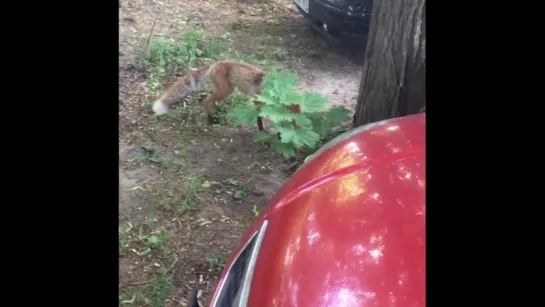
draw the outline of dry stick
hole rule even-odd
[[[156,22],[158,18],[159,12],[156,12],[152,27],[148,36],[146,43],[144,54],[147,57],[149,57],[149,49],[151,37],[154,29],[156,25]],[[138,113],[140,116],[143,108],[139,108]]]
[[[286,172],[291,171],[296,168],[297,164],[298,166],[299,161],[296,161],[292,162],[292,163],[285,166],[281,168],[282,170],[282,171]]]
[[[173,269],[174,265],[175,266],[179,259],[177,256],[175,260],[171,265],[162,275],[163,278],[169,271]]]
[[[157,12],[155,16],[153,24],[147,39],[145,50],[145,55],[148,56],[149,56],[149,46],[151,37],[154,29],[156,25],[156,22],[158,18],[159,12]]]
[[[148,281],[134,283],[130,283],[126,285],[128,286],[136,286],[148,284],[152,282],[154,280],[148,280]]]
[[[130,283],[126,285],[128,286],[135,286],[147,284],[148,284],[155,280],[148,280],[148,281],[134,283]],[[172,264],[161,276],[162,277],[164,277],[175,265],[178,262],[179,258],[176,258],[174,262]]]

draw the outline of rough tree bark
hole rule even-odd
[[[425,91],[426,87],[425,53],[426,33],[425,11],[426,0],[374,0],[372,18],[365,55],[354,121],[354,127],[381,120],[417,113],[426,105]]]

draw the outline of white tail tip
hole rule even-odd
[[[166,114],[168,111],[168,107],[160,100],[156,100],[153,104],[152,109],[156,116],[158,116]]]

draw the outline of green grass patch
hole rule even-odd
[[[161,307],[165,306],[165,301],[171,294],[174,287],[173,282],[171,277],[167,276],[163,276],[155,279],[148,284],[140,290],[135,292],[131,294],[125,293],[121,294],[119,298],[119,306],[138,306]]]
[[[128,161],[136,164],[137,165],[141,165],[146,164],[151,165],[155,165],[161,168],[166,169],[170,168],[173,163],[173,159],[171,155],[162,152],[158,148],[142,146],[135,149],[134,157]]]
[[[210,253],[207,258],[207,263],[208,269],[211,273],[216,275],[220,273],[224,268],[226,263],[225,258],[225,257],[220,254],[216,253]]]
[[[183,214],[189,211],[195,210],[195,207],[198,200],[197,197],[202,185],[202,180],[198,177],[190,177],[186,184],[184,188],[185,194],[182,198],[180,205],[180,213]]]
[[[228,36],[223,36],[209,39],[205,37],[202,29],[195,28],[186,30],[179,38],[154,37],[150,40],[147,54],[139,58],[138,63],[139,67],[150,71],[154,71],[160,76],[170,72],[179,73],[187,70],[187,68],[194,67],[200,65],[204,62],[212,61],[224,58],[229,49],[229,43]]]

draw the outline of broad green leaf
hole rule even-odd
[[[284,156],[285,160],[295,156],[295,149],[293,145],[289,143],[284,143],[279,140],[277,140],[270,146],[273,148]]]
[[[272,94],[272,93],[263,91],[261,95],[257,95],[256,98],[258,101],[263,103],[267,105],[277,105],[278,103]]]
[[[327,102],[328,104],[328,99],[323,96],[322,94],[314,92],[308,92],[303,94],[300,104],[301,106],[302,112],[315,112],[323,110],[324,107]]]
[[[284,91],[288,88],[282,86],[278,86],[276,83],[271,87],[263,91],[267,92],[270,97],[274,97],[275,99],[275,101],[277,101],[276,97],[277,98],[281,96],[283,91]],[[278,103],[280,102],[275,102]]]
[[[281,135],[281,142],[284,143],[291,143],[294,138],[295,134],[295,130],[293,127],[289,127],[275,126],[275,128]]]
[[[269,133],[265,131],[259,131],[261,132],[257,132],[254,136],[254,142],[264,142],[268,140],[271,137]]]
[[[297,82],[297,74],[293,73],[287,73],[282,76],[283,80],[285,80],[285,84],[287,85],[294,86]]]
[[[325,112],[323,111],[315,111],[317,112],[305,113],[305,114],[307,117],[313,120],[317,118],[324,118],[325,114]]]
[[[258,114],[259,114],[257,108],[254,104],[248,104],[246,105],[241,105],[234,108],[229,111],[227,115],[234,120],[236,124],[253,124],[256,122]]]
[[[349,120],[349,110],[344,107],[340,106],[336,107],[333,107],[328,110],[326,114],[326,117],[330,122],[333,126],[339,125]]]
[[[276,79],[279,72],[273,69],[274,70],[269,71],[269,73],[268,74],[264,76],[263,81],[265,85],[269,85],[273,83],[275,79]]]
[[[291,121],[283,121],[279,122],[273,122],[272,127],[276,131],[284,129],[294,129],[293,125]]]
[[[310,148],[315,148],[318,143],[320,139],[320,135],[319,135],[311,129],[306,128],[308,129],[299,129],[295,130],[296,132],[295,136],[296,136],[294,143],[296,144],[300,141],[303,144]]]
[[[274,90],[275,89],[271,87],[264,90],[262,95],[266,96],[267,97],[276,101],[276,100],[279,96],[277,94]]]
[[[286,105],[295,105],[300,104],[300,103],[302,99],[302,95],[294,91],[289,90],[285,90],[281,95],[279,101],[279,103]]]
[[[294,118],[295,114],[289,112],[289,110],[284,106],[264,105],[261,110],[260,115],[260,116],[265,117],[269,117],[274,123],[278,123],[284,121],[290,121]]]
[[[275,95],[280,96],[286,91],[290,91],[295,85],[297,81],[297,76],[296,74],[284,73],[277,73],[272,76],[273,78],[273,83],[272,89],[275,94]]]
[[[302,114],[298,114],[294,116],[294,119],[298,127],[311,128],[312,124],[312,122],[309,118]]]
[[[277,131],[281,134],[281,143],[293,143],[296,148],[301,148],[307,146],[313,149],[318,141],[319,141],[320,137],[319,135],[310,129],[306,128],[292,129],[281,127],[277,127]]]
[[[275,83],[275,87],[278,86],[278,87],[289,88],[294,86],[297,82],[297,74],[291,73],[276,73],[273,75]]]
[[[325,118],[321,117],[311,117],[312,126],[313,130],[321,136],[324,137],[330,132],[330,127],[327,122]]]

